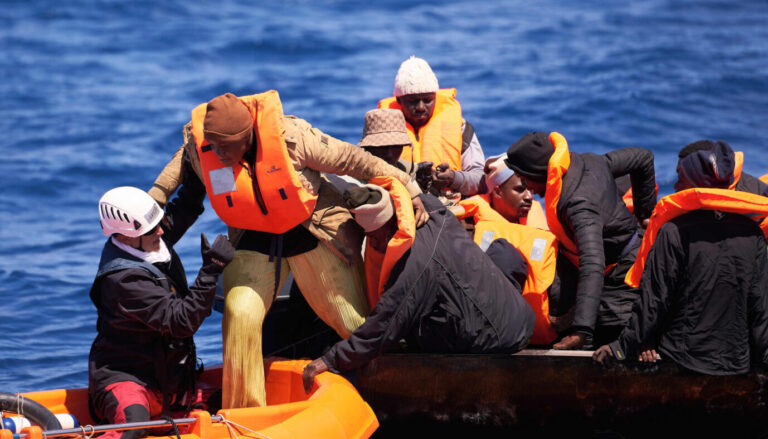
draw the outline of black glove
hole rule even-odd
[[[203,261],[203,270],[221,273],[224,269],[234,257],[235,249],[229,241],[227,237],[219,234],[211,247],[208,240],[204,233],[201,233],[201,253]]]
[[[422,162],[417,164],[417,168],[415,176],[416,181],[424,193],[429,193],[430,189],[432,185],[432,171],[433,162]]]

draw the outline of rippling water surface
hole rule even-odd
[[[98,225],[96,203],[105,190],[121,185],[148,187],[180,142],[182,128],[194,106],[224,92],[248,94],[274,88],[280,92],[286,113],[299,115],[330,134],[353,143],[359,141],[364,113],[390,94],[399,62],[413,54],[429,60],[443,87],[456,87],[466,119],[473,123],[487,155],[500,153],[528,130],[556,130],[566,135],[573,150],[599,152],[630,145],[653,149],[661,193],[670,193],[678,149],[699,138],[724,139],[746,154],[745,171],[758,175],[768,172],[768,25],[768,3],[761,1],[648,0],[643,2],[553,1],[358,2],[132,1],[4,1],[0,13],[0,127],[5,139],[0,166],[0,391],[13,392],[87,385],[87,356],[95,331],[96,312],[87,296],[104,240]],[[200,264],[198,237],[201,230],[212,236],[224,229],[209,209],[177,246],[192,280]],[[205,363],[220,363],[220,314],[213,314],[195,336]]]

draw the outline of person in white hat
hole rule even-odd
[[[162,223],[164,212],[151,196],[136,187],[123,186],[107,191],[99,201],[99,216],[103,233],[109,237],[104,245],[97,273],[89,294],[98,312],[97,333],[89,354],[89,395],[97,421],[111,424],[146,421],[199,402],[194,381],[197,364],[193,335],[206,317],[210,315],[219,276],[234,256],[234,249],[225,236],[219,235],[211,246],[201,234],[201,251],[203,264],[194,283],[188,287],[184,267],[172,246],[201,212],[192,212],[190,216],[173,201],[168,207],[169,221]],[[128,439],[144,437],[146,430],[111,431],[101,437],[109,439]]]
[[[403,148],[402,158],[415,163],[429,162],[433,164],[433,185],[436,189],[460,194],[462,197],[477,194],[483,172],[485,157],[472,125],[462,117],[461,105],[456,98],[456,88],[440,89],[437,78],[428,63],[423,59],[412,56],[401,64],[395,79],[393,97],[381,100],[378,107],[401,110],[405,118],[412,146]]]

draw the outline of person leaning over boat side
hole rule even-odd
[[[532,334],[535,318],[533,312],[521,295],[519,285],[509,280],[506,273],[522,272],[525,278],[525,268],[501,264],[505,267],[504,272],[470,238],[454,216],[433,195],[425,194],[423,200],[430,213],[431,220],[422,228],[414,229],[409,199],[399,182],[374,179],[375,183],[385,185],[388,190],[374,184],[348,190],[343,194],[357,222],[365,229],[368,242],[366,249],[366,267],[370,301],[375,306],[366,320],[348,339],[337,343],[321,357],[308,364],[303,372],[305,390],[310,391],[315,375],[328,370],[337,373],[358,368],[405,339],[408,344],[427,352],[454,353],[513,353],[526,346]]]
[[[344,339],[363,322],[369,307],[365,299],[361,254],[362,233],[343,204],[340,193],[321,176],[321,172],[346,175],[365,180],[382,175],[395,177],[409,188],[412,197],[421,192],[407,174],[354,146],[324,134],[299,118],[284,115],[276,90],[239,98],[229,92],[193,109],[191,123],[185,129],[185,144],[156,182],[154,194],[162,199],[176,188],[179,172],[173,170],[188,160],[193,171],[184,175],[184,179],[204,184],[206,193],[216,213],[230,228],[230,237],[236,244],[235,258],[224,274],[225,307],[222,325],[223,347],[223,381],[222,404],[224,408],[263,406],[266,402],[260,328],[277,292],[290,271],[302,293],[318,316]],[[429,219],[419,198],[412,202],[419,224]]]
[[[623,282],[624,276],[633,262],[640,243],[639,234],[643,231],[638,224],[646,224],[656,200],[653,152],[644,148],[624,148],[601,155],[569,152],[565,138],[559,133],[532,132],[525,135],[508,149],[506,164],[524,178],[527,186],[539,195],[545,197],[545,210],[549,227],[558,239],[560,254],[570,260],[577,274],[565,275],[566,270],[559,270],[562,283],[576,282],[576,289],[572,328],[573,332],[554,345],[554,349],[576,349],[615,338],[630,317],[632,305],[637,296],[637,290],[629,287]],[[628,211],[617,190],[614,178],[629,173],[632,183],[636,220]],[[556,312],[562,312],[573,299],[549,297],[556,303]],[[561,292],[571,289],[561,288]]]
[[[684,368],[705,374],[724,375],[747,373],[751,359],[768,365],[768,262],[765,237],[754,220],[768,215],[768,198],[728,189],[734,180],[734,159],[732,149],[724,142],[716,142],[711,149],[701,149],[685,155],[678,163],[679,179],[675,186],[678,192],[662,199],[654,212],[637,261],[627,277],[628,283],[639,284],[641,295],[633,310],[631,321],[616,340],[597,349],[592,357],[603,364],[611,358],[621,361],[631,357],[647,362],[656,362],[656,351]]]
[[[402,111],[406,119],[408,132],[412,145],[403,149],[402,158],[413,163],[433,164],[434,168],[431,173],[432,185],[436,191],[449,191],[465,196],[476,195],[483,173],[484,155],[472,125],[463,119],[459,102],[455,99],[456,89],[440,89],[437,78],[428,63],[423,59],[412,56],[402,63],[395,78],[393,97],[383,99],[378,103],[379,108],[388,108]]]
[[[97,274],[90,292],[91,298],[98,312],[97,333],[89,354],[89,402],[96,420],[106,423],[118,423],[146,421],[161,414],[168,415],[173,407],[187,408],[199,398],[195,390],[196,356],[193,335],[211,311],[218,277],[234,255],[234,249],[224,236],[218,236],[212,245],[201,235],[202,266],[194,283],[188,288],[185,272],[180,259],[172,247],[202,211],[183,205],[186,201],[183,193],[168,205],[166,219],[162,225],[163,211],[147,193],[135,187],[118,187],[105,193],[99,203],[99,214],[103,233],[109,237],[103,249]],[[107,432],[102,438],[143,438],[145,429]]]
[[[733,152],[732,148],[724,141],[700,140],[689,144],[682,148],[678,155],[680,160],[697,151],[712,151],[718,143],[725,143],[733,156],[734,164],[734,181],[729,185],[729,189],[734,189],[739,191],[751,193],[763,196],[768,196],[768,185],[755,176],[742,171],[744,159],[742,152]],[[678,176],[680,171],[678,166]]]

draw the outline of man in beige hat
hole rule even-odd
[[[368,311],[361,257],[362,232],[343,203],[340,193],[321,176],[321,172],[335,173],[365,180],[378,176],[392,177],[406,186],[410,197],[416,197],[421,191],[407,174],[358,148],[321,132],[302,119],[284,115],[277,91],[239,97],[227,93],[195,108],[190,122],[184,129],[185,143],[157,180],[150,194],[163,204],[183,179],[187,204],[199,206],[206,195],[217,214],[230,228],[230,237],[238,250],[224,274],[225,307],[222,326],[224,363],[222,406],[228,408],[265,405],[264,371],[261,350],[261,328],[264,317],[289,271],[293,273],[297,285],[315,312],[344,339],[363,322]],[[419,198],[413,204],[419,226],[429,218]]]
[[[407,123],[407,130],[413,146],[404,148],[402,155],[404,159],[416,163],[428,162],[434,165],[432,176],[434,187],[466,196],[477,194],[482,176],[485,158],[473,127],[463,119],[460,103],[455,99],[456,89],[440,89],[437,79],[428,63],[423,59],[412,56],[401,64],[396,77],[393,92],[394,96],[380,101],[378,107],[398,110],[402,112]]]
[[[363,137],[357,145],[368,152],[394,166],[412,175],[416,172],[414,163],[401,158],[404,147],[411,147],[412,143],[408,135],[405,119],[401,111],[389,109],[374,109],[367,112],[364,119]]]

